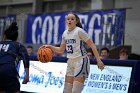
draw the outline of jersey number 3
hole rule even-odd
[[[72,45],[68,45],[67,48],[67,53],[73,53],[73,49]]]

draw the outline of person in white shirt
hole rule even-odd
[[[68,61],[67,62],[67,70],[65,79],[64,92],[65,93],[81,93],[85,79],[88,77],[90,66],[89,57],[87,55],[86,49],[84,47],[83,42],[85,42],[92,50],[95,56],[97,61],[97,65],[99,69],[103,70],[104,69],[104,65],[102,61],[101,61],[96,47],[92,40],[91,40],[89,35],[84,30],[81,25],[79,17],[75,14],[73,13],[69,13],[66,18],[66,23],[68,27],[68,29],[64,31],[62,37],[62,41],[60,45],[60,47],[58,47],[51,45],[43,45],[50,48],[55,52],[62,53],[66,50],[64,49],[66,49]]]

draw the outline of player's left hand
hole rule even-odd
[[[27,84],[28,81],[29,83],[29,76],[27,75],[26,74],[22,83],[23,84]]]
[[[100,59],[97,63],[98,68],[102,70],[101,71],[103,70],[105,66],[101,60]]]

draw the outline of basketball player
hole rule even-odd
[[[88,77],[90,64],[89,59],[87,55],[87,53],[83,45],[83,42],[85,42],[92,50],[97,60],[97,64],[99,69],[103,70],[104,69],[104,65],[100,59],[98,54],[97,49],[95,45],[92,41],[88,35],[82,28],[82,26],[80,22],[79,18],[76,14],[72,13],[69,13],[66,18],[66,23],[68,27],[68,29],[64,31],[63,35],[62,36],[62,41],[60,47],[58,47],[50,45],[43,45],[50,48],[55,52],[62,53],[63,53],[66,48],[68,60],[67,63],[67,69],[64,88],[64,93],[81,93],[83,86],[83,84],[86,78]]]
[[[17,69],[17,65],[19,61],[18,58],[23,59],[25,70],[26,73],[23,81],[23,84],[26,84],[29,80],[29,59],[26,48],[24,46],[17,42],[16,41],[18,37],[18,30],[17,23],[15,22],[13,22],[4,32],[3,40],[1,41],[0,42],[0,93],[20,93],[20,88],[19,75]]]

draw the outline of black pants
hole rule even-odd
[[[18,77],[18,73],[15,66],[11,64],[2,64],[4,65],[0,65],[0,91],[5,91],[7,93],[13,93],[19,91],[20,91],[20,83]]]

